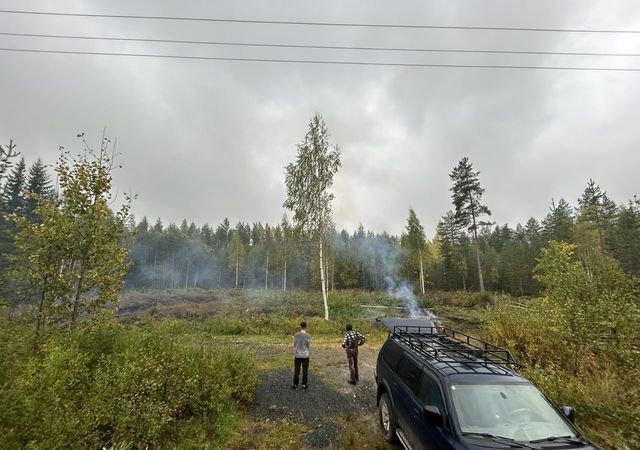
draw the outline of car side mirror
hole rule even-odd
[[[431,424],[435,426],[444,426],[444,418],[438,407],[432,405],[424,406],[423,413],[425,420]]]
[[[563,413],[571,423],[574,423],[576,414],[574,408],[570,406],[565,406],[561,409]]]

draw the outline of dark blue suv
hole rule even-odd
[[[450,329],[438,326],[426,319],[385,318],[379,319],[389,330],[389,337],[379,352],[376,369],[377,401],[381,428],[387,441],[392,442],[399,440],[406,449],[423,450],[474,450],[522,448],[529,449],[569,449],[598,450],[572,424],[575,414],[572,407],[564,407],[561,411],[531,383],[511,370],[517,364],[508,351],[484,341]]]

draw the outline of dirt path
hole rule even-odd
[[[348,384],[349,372],[345,353],[338,341],[330,342],[312,343],[309,374],[309,388],[305,391],[291,389],[293,374],[293,355],[289,344],[269,343],[256,344],[256,355],[262,368],[262,372],[254,401],[248,412],[248,423],[244,433],[264,434],[268,432],[276,433],[275,428],[288,428],[281,442],[266,442],[266,438],[259,436],[252,440],[245,438],[245,445],[253,445],[257,448],[325,449],[351,448],[394,449],[383,440],[377,424],[376,391],[374,372],[379,345],[366,344],[360,348],[359,357],[360,382],[355,386]]]

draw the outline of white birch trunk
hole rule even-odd
[[[239,262],[239,257],[237,254],[236,258],[236,262],[235,277],[235,287],[238,288],[238,280]]]
[[[328,302],[327,295],[327,290],[325,274],[324,267],[323,242],[323,238],[320,238],[319,252],[320,260],[321,287],[322,291],[323,300],[325,316],[325,320],[329,320]]]
[[[287,274],[287,263],[286,258],[284,262],[283,279],[283,291],[286,291],[286,286],[287,280],[286,282]]]
[[[425,293],[425,283],[424,274],[423,261],[422,252],[420,250],[420,278],[421,292],[423,296]]]

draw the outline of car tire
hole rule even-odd
[[[380,427],[386,441],[390,443],[394,443],[397,442],[397,437],[396,432],[397,424],[394,410],[387,394],[383,393],[380,398],[378,412]]]

